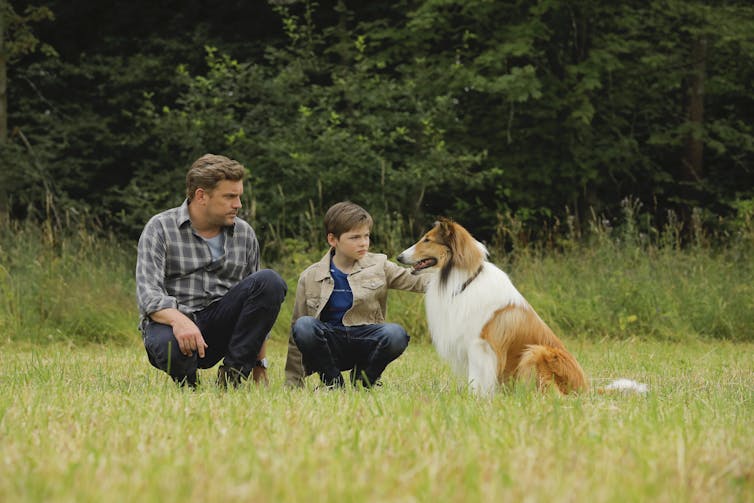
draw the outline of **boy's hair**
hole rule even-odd
[[[190,203],[197,189],[202,188],[208,191],[212,191],[217,186],[219,182],[225,180],[236,181],[243,180],[246,175],[246,169],[237,161],[233,160],[221,155],[209,154],[205,154],[194,162],[187,173],[186,180],[186,197]]]
[[[371,215],[362,207],[349,201],[344,201],[332,205],[327,211],[324,217],[324,224],[327,236],[331,233],[338,239],[342,234],[358,227],[366,225],[371,229],[373,222]]]

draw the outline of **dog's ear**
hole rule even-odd
[[[444,217],[439,217],[438,221],[435,224],[438,230],[439,234],[443,240],[448,241],[452,236],[454,232],[453,222],[449,219]]]

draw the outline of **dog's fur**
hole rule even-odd
[[[532,383],[541,390],[554,389],[562,393],[581,392],[588,390],[587,380],[581,367],[550,328],[546,325],[511,282],[507,274],[487,260],[487,249],[460,225],[448,219],[441,219],[418,242],[400,254],[397,261],[413,266],[413,274],[435,273],[435,277],[428,286],[425,301],[427,317],[432,340],[439,354],[450,362],[456,373],[467,377],[472,391],[480,395],[490,395],[499,387],[520,379]]]

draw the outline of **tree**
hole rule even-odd
[[[31,27],[32,23],[55,19],[51,10],[46,7],[27,7],[23,15],[17,14],[8,0],[0,0],[0,144],[4,144],[8,137],[7,72],[7,66],[17,61],[20,57],[33,52],[40,48],[47,54],[54,54],[54,50],[49,45],[41,43],[34,35]]]
[[[208,12],[201,0],[187,0],[178,11],[172,3],[47,0],[56,13],[56,22],[36,27],[39,38],[51,41],[62,56],[10,67],[11,121],[23,131],[38,155],[45,179],[54,180],[56,199],[84,214],[91,207],[109,228],[137,232],[148,215],[174,201],[186,164],[205,151],[223,152],[242,160],[252,170],[253,219],[280,238],[304,235],[318,224],[317,216],[334,198],[349,197],[368,205],[379,221],[400,221],[406,233],[440,214],[452,215],[483,239],[495,234],[499,219],[511,213],[533,230],[575,215],[575,223],[591,213],[618,215],[623,198],[638,198],[655,217],[683,208],[706,208],[709,222],[754,196],[754,40],[750,35],[754,9],[746,0],[719,2],[664,0],[614,2],[586,0],[515,2],[481,0],[317,1],[219,2]],[[38,178],[13,186],[15,216],[38,214],[45,202]],[[32,165],[16,155],[0,153],[25,174]],[[5,8],[3,48],[7,55],[9,7]],[[213,48],[205,59],[203,47]]]
[[[0,161],[4,161],[8,157],[16,157],[14,152],[8,152],[8,81],[7,73],[8,65],[17,62],[19,58],[40,48],[47,54],[54,54],[54,50],[49,46],[41,43],[32,33],[31,24],[44,20],[53,20],[53,13],[47,7],[27,7],[22,15],[17,14],[8,0],[0,0]],[[13,175],[4,170],[0,174],[0,180],[5,188],[0,195],[0,217],[8,213],[8,193],[15,189],[13,180],[3,180]]]

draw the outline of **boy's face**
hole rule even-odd
[[[336,250],[336,254],[338,254],[345,258],[355,261],[364,257],[368,251],[370,243],[370,229],[368,225],[354,228],[349,231],[342,233],[340,237],[336,238],[334,234],[330,233],[327,236],[328,243]]]

